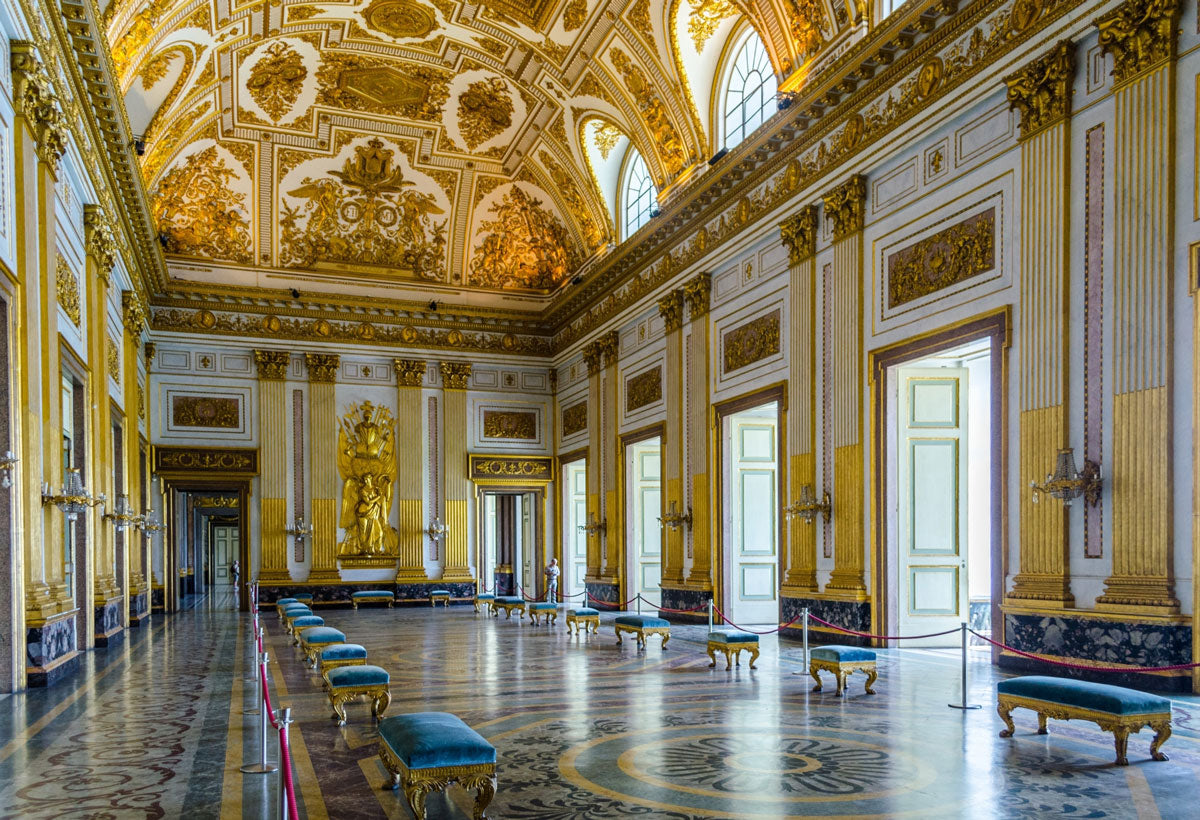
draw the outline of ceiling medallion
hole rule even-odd
[[[381,32],[395,38],[422,38],[428,36],[437,26],[433,10],[408,0],[374,0],[363,12],[365,22],[368,28]]]
[[[338,79],[338,86],[341,91],[351,93],[375,105],[395,107],[422,103],[429,89],[426,85],[413,80],[398,70],[390,67],[374,68],[348,69],[342,72]]]

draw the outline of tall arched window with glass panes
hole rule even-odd
[[[649,221],[654,209],[656,200],[655,187],[647,166],[639,152],[631,146],[627,156],[620,201],[622,217],[622,239],[629,237]]]
[[[765,46],[754,30],[748,28],[737,45],[728,69],[723,102],[723,146],[729,150],[737,145],[771,116],[777,109],[776,99],[777,83]]]

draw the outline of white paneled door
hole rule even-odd
[[[661,439],[655,438],[629,445],[628,485],[629,489],[628,509],[632,510],[628,521],[631,566],[629,590],[630,598],[639,593],[644,600],[642,608],[661,606],[661,585],[663,533],[660,518],[662,514],[661,487]]]
[[[925,634],[955,628],[968,618],[968,592],[966,534],[966,489],[967,369],[948,367],[944,368],[902,368],[899,372],[898,432],[897,441],[898,494],[897,529],[899,540],[899,624],[902,635]],[[928,646],[954,646],[961,640],[955,634],[914,644]]]
[[[578,527],[587,523],[586,460],[578,460],[564,466],[564,488],[565,530],[563,534],[564,562],[560,576],[560,594],[573,595],[585,589],[584,583],[587,569],[587,534]],[[576,603],[583,604],[580,599]]]
[[[214,579],[214,585],[232,585],[232,577],[230,571],[231,565],[238,555],[239,537],[238,527],[233,526],[214,526],[212,530],[213,540],[213,553],[215,566]]]
[[[728,510],[726,535],[730,569],[728,601],[731,619],[740,624],[776,624],[779,615],[778,454],[777,405],[772,404],[729,417],[729,436],[726,442],[729,468],[725,490],[725,500]]]

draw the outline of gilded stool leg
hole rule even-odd
[[[590,627],[593,634],[598,634],[599,624],[599,620],[598,618],[590,623]]]
[[[386,710],[390,704],[391,697],[390,690],[384,690],[375,696],[373,700],[373,715],[378,720]]]
[[[727,670],[730,666],[729,660],[731,656],[732,658],[734,666],[740,667],[740,656],[742,649],[739,647],[735,647],[727,651]]]
[[[822,682],[817,667],[814,665],[810,665],[809,672],[810,676],[814,679],[816,685],[814,687],[812,691],[815,692],[822,692]]]
[[[496,776],[483,776],[463,780],[462,785],[465,790],[476,790],[476,796],[473,811],[473,820],[486,820],[486,809],[495,795],[497,784]]]
[[[1159,750],[1161,746],[1170,736],[1172,732],[1170,722],[1156,722],[1150,724],[1150,728],[1154,730],[1156,733],[1151,743],[1150,750],[1152,759],[1156,761],[1165,761],[1169,758]]]
[[[670,638],[669,634],[663,634],[662,639],[661,649],[666,650]]]
[[[404,785],[405,797],[414,816],[418,820],[425,820],[427,816],[425,806],[426,791],[431,789],[425,784],[416,784],[408,782]]]
[[[621,630],[619,626],[615,626],[615,632],[617,639],[617,643],[619,646],[623,642]]]
[[[345,725],[347,718],[345,708],[345,698],[339,695],[335,695],[332,699],[332,705],[334,712],[333,718],[338,721],[339,725]]]
[[[556,611],[549,614],[547,618],[548,625],[556,626],[557,620],[557,613]]]
[[[837,686],[837,690],[835,694],[836,697],[842,697],[844,692],[846,689],[846,683],[847,673],[843,671],[839,668],[835,674]]]
[[[711,644],[707,648],[707,653],[710,658],[711,662],[708,667],[713,669],[716,665],[716,650]]]
[[[755,645],[751,645],[748,650],[750,657],[748,665],[750,669],[756,669],[755,664],[760,654],[759,648]]]
[[[1127,747],[1129,732],[1129,728],[1125,726],[1118,726],[1113,729],[1115,750],[1116,754],[1116,765],[1121,766],[1128,766]]]
[[[479,604],[478,600],[474,600],[476,601],[473,601],[473,608],[475,613],[479,613]]]
[[[352,608],[357,611],[358,607],[357,601],[352,601]]]
[[[865,670],[867,675],[867,679],[864,686],[866,694],[876,694],[872,686],[877,678],[877,670],[873,666]]]
[[[1047,721],[1048,716],[1044,713],[1038,712],[1038,728],[1037,733],[1040,735],[1044,735],[1048,734]]]
[[[997,708],[997,712],[1007,728],[1000,731],[999,736],[1003,738],[1009,738],[1013,736],[1015,732],[1015,726],[1011,717],[1012,705],[1003,701],[999,701]]]

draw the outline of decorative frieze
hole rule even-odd
[[[427,368],[426,362],[418,359],[402,359],[398,358],[393,360],[393,367],[399,386],[410,387],[419,387],[423,383]]]
[[[862,229],[864,224],[865,202],[867,188],[865,175],[854,175],[844,183],[825,194],[823,198],[826,219],[835,242]]]
[[[662,383],[662,369],[660,365],[627,379],[625,387],[626,407],[626,413],[633,412],[641,408],[661,401],[663,396]]]
[[[781,239],[789,253],[789,265],[794,266],[815,254],[818,224],[816,205],[803,206],[800,211],[780,224]]]
[[[257,375],[260,380],[273,380],[277,381],[286,379],[290,356],[287,351],[255,350],[254,354],[257,371]]]
[[[561,428],[563,437],[572,436],[587,429],[588,422],[587,401],[583,400],[562,410],[561,417]]]
[[[1069,117],[1071,110],[1071,100],[1075,67],[1075,45],[1067,39],[1059,42],[1049,53],[1033,61],[1022,69],[1006,77],[1007,97],[1010,107],[1019,111],[1021,139],[1027,139],[1045,128]]]
[[[992,207],[951,226],[887,257],[888,307],[894,308],[972,278],[995,267],[996,209]]]
[[[484,410],[483,415],[483,438],[521,440],[536,440],[538,436],[536,412]]]
[[[216,472],[226,474],[258,474],[258,453],[257,449],[228,448],[174,447],[157,445],[153,449],[153,473],[205,472]]]
[[[723,374],[727,375],[761,360],[779,354],[781,349],[780,336],[781,313],[778,309],[772,312],[756,318],[725,333],[722,343]]]
[[[682,325],[684,299],[682,290],[675,289],[657,301],[658,310],[664,321],[665,329],[667,333],[680,329]]]
[[[331,383],[336,382],[340,361],[340,355],[333,354],[305,353],[305,360],[309,381]]]
[[[56,262],[56,271],[55,275],[57,302],[75,325],[79,327],[81,323],[81,311],[80,288],[78,279],[62,256],[58,254]]]
[[[171,404],[171,427],[192,427],[228,429],[238,429],[241,423],[240,400],[234,397],[188,396],[173,396]]]
[[[1099,43],[1104,52],[1114,56],[1113,78],[1117,84],[1126,83],[1172,57],[1175,51],[1177,24],[1180,8],[1179,0],[1130,0],[1099,19],[1095,22],[1099,30]]]
[[[469,458],[469,476],[470,480],[489,479],[504,479],[542,481],[549,481],[552,477],[552,458],[528,456],[514,457],[471,454]]]
[[[453,390],[466,390],[471,372],[472,364],[463,362],[441,362],[440,367],[444,389]]]
[[[691,279],[684,285],[683,293],[688,305],[690,320],[694,321],[708,313],[710,307],[712,283],[711,274],[701,273]]]

